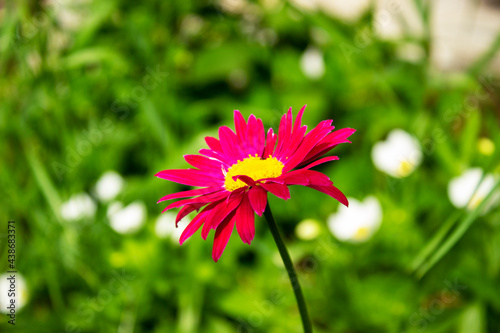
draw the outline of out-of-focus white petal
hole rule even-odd
[[[136,201],[123,208],[122,203],[118,202],[114,202],[108,207],[107,214],[109,221],[111,227],[117,232],[123,234],[128,234],[133,233],[137,231],[142,227],[145,222],[146,218],[146,208],[143,202]]]
[[[177,228],[175,224],[176,214],[170,211],[161,214],[157,219],[155,225],[155,231],[156,235],[160,238],[170,238],[175,244],[179,245],[179,240],[182,233],[191,220],[189,217],[183,218],[182,222],[178,224]]]
[[[322,11],[334,17],[350,22],[354,22],[360,19],[361,16],[369,9],[371,1],[369,0],[352,0],[348,1],[340,0],[316,0],[318,4]]]
[[[495,185],[496,181],[494,176],[490,174],[486,175],[479,186],[478,186],[484,171],[480,168],[470,168],[459,176],[451,179],[448,185],[448,194],[450,201],[455,207],[460,208],[466,207],[468,210],[472,210],[478,207],[487,195],[488,195]],[[498,195],[494,195],[490,202],[490,203],[482,213],[485,214],[498,199]]]
[[[84,218],[89,218],[94,216],[96,210],[96,206],[93,200],[87,194],[82,192],[74,195],[70,197],[70,199],[62,204],[60,212],[63,219],[67,221],[71,221],[78,220]]]
[[[420,164],[423,158],[421,147],[417,139],[412,136],[408,133],[400,129],[394,129],[389,134],[386,140],[378,142],[373,146],[371,154],[372,160],[377,169],[386,173],[393,177],[402,178],[411,174]]]
[[[325,71],[325,65],[323,57],[323,53],[319,49],[310,47],[311,48],[306,49],[302,55],[300,61],[300,65],[301,69],[305,76],[310,79],[315,80],[320,78],[324,75]]]
[[[16,312],[22,309],[26,304],[28,300],[28,290],[26,282],[23,276],[19,273],[12,274],[10,273],[5,273],[0,275],[0,312],[5,314],[9,314],[11,310],[7,308],[12,305],[12,300],[14,300],[15,308]],[[14,279],[10,278],[14,275]]]
[[[114,171],[106,171],[100,178],[97,182],[95,188],[96,196],[102,201],[108,201],[114,199],[117,195],[123,188],[124,181],[120,174]]]
[[[368,240],[379,229],[382,219],[382,209],[378,200],[374,196],[370,196],[361,202],[353,198],[348,198],[350,207],[340,206],[338,212],[330,215],[327,222],[330,230],[335,237],[341,241],[356,242],[363,242]]]

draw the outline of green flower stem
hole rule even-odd
[[[286,268],[292,287],[294,291],[298,306],[301,317],[304,330],[305,333],[312,333],[312,327],[305,301],[300,285],[299,281],[289,254],[280,234],[278,228],[271,211],[269,203],[267,204],[264,214],[273,237],[276,243],[282,259]]]

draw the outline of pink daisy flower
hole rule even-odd
[[[202,226],[201,237],[206,240],[211,229],[215,230],[212,256],[214,261],[218,261],[227,244],[235,225],[237,231],[243,242],[250,244],[255,235],[254,213],[262,216],[267,204],[267,192],[285,200],[290,198],[289,185],[303,185],[327,194],[347,206],[349,202],[342,192],[335,187],[328,176],[310,168],[329,161],[338,160],[337,156],[319,158],[341,143],[350,142],[347,138],[356,131],[350,128],[346,128],[335,131],[331,120],[324,120],[306,134],[307,126],[300,124],[305,105],[299,112],[294,123],[291,109],[282,117],[277,136],[270,127],[266,137],[262,120],[250,115],[247,123],[239,111],[234,111],[235,132],[226,126],[219,127],[219,139],[210,136],[205,139],[210,149],[200,149],[200,155],[184,155],[185,160],[195,168],[167,170],[161,171],[155,176],[182,184],[201,188],[170,194],[163,197],[158,202],[175,199],[193,197],[172,203],[162,211],[182,207],[177,215],[176,224],[189,213],[201,210],[185,229],[180,238],[181,244]]]

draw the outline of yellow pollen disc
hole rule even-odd
[[[353,239],[358,241],[362,241],[366,240],[369,236],[370,234],[370,230],[366,227],[360,227],[356,232],[354,236],[353,235]]]
[[[396,172],[400,177],[405,177],[409,175],[413,170],[413,166],[409,161],[405,160],[403,162],[402,160]]]
[[[257,156],[249,156],[241,161],[239,161],[228,169],[225,178],[225,188],[229,191],[233,191],[237,189],[248,185],[241,180],[233,181],[233,176],[244,175],[249,177],[256,181],[265,178],[275,178],[281,176],[284,165],[274,157],[270,157],[266,159],[262,159],[256,155]]]

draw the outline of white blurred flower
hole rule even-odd
[[[187,225],[192,220],[188,217],[184,217],[182,221],[187,221],[187,223],[180,223],[177,228],[175,224],[176,214],[172,212],[165,212],[160,215],[157,219],[155,225],[155,231],[156,235],[160,238],[170,238],[175,244],[179,244],[179,240],[182,233]]]
[[[320,78],[324,75],[325,71],[325,65],[323,57],[323,54],[318,48],[308,47],[302,55],[300,61],[300,65],[301,69],[305,76],[310,79],[315,80]]]
[[[407,176],[413,172],[420,164],[422,160],[422,151],[418,140],[408,133],[400,129],[394,129],[389,134],[386,141],[377,142],[372,149],[371,155],[373,163],[377,169],[397,178],[402,178]]]
[[[317,237],[320,233],[321,229],[319,224],[316,220],[310,219],[305,219],[298,224],[295,230],[295,232],[298,238],[305,240],[311,240]]]
[[[120,202],[114,202],[110,204],[107,211],[107,215],[109,219],[110,225],[116,232],[123,234],[128,234],[133,233],[137,231],[142,227],[145,222],[146,218],[146,208],[143,202],[136,201],[123,208],[123,204]]]
[[[74,0],[68,1],[48,0],[46,3],[49,8],[54,11],[56,19],[61,27],[65,30],[75,31],[79,29],[85,22],[89,16],[88,14],[91,1],[87,0]]]
[[[363,14],[370,8],[371,0],[353,0],[349,1],[337,0],[316,0],[321,9],[325,12],[333,17],[337,17],[342,20],[350,22],[354,22],[360,19]]]
[[[372,196],[368,196],[361,202],[353,198],[348,198],[350,207],[340,206],[338,212],[330,215],[327,222],[330,230],[335,237],[341,241],[358,242],[363,242],[369,239],[379,228],[382,220],[382,209],[378,200]]]
[[[114,171],[107,171],[100,177],[96,184],[95,189],[96,196],[102,201],[108,201],[114,199],[118,193],[123,189],[124,181],[120,174]]]
[[[450,180],[448,187],[448,195],[451,202],[455,207],[460,208],[466,207],[468,210],[472,210],[478,207],[484,199],[494,187],[496,182],[495,177],[491,174],[486,174],[478,188],[478,186],[484,171],[480,168],[470,168],[461,175]],[[490,203],[482,213],[486,213],[498,199],[498,193],[490,201]]]
[[[12,274],[10,273],[5,273],[0,276],[0,312],[6,314],[10,314],[10,309],[6,308],[12,303],[11,300],[15,300],[14,301],[16,312],[23,308],[26,304],[28,300],[28,291],[26,282],[23,276],[19,273]],[[15,289],[14,295],[9,296],[11,289]],[[13,282],[16,288],[12,288],[11,284]],[[9,279],[13,275],[16,277],[13,279]]]
[[[93,200],[86,193],[82,192],[83,193],[76,194],[70,197],[70,199],[62,204],[61,209],[61,215],[63,219],[68,221],[72,221],[84,218],[89,218],[94,216],[96,210],[96,206]]]
[[[370,0],[353,0],[349,1],[335,0],[292,0],[291,3],[300,9],[307,11],[320,11],[326,14],[340,19],[344,21],[353,22],[357,21],[370,7]]]

